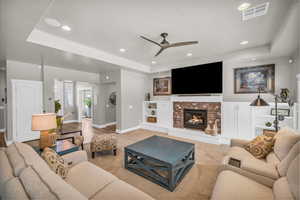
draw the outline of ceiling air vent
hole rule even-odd
[[[258,6],[247,9],[242,12],[242,17],[243,21],[249,20],[260,16],[266,15],[267,12],[269,7],[269,2],[266,2],[266,3],[258,5]]]

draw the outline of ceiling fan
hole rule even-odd
[[[156,42],[143,36],[140,36],[141,38],[150,42],[157,45],[161,48],[156,54],[155,57],[162,53],[165,49],[173,47],[177,47],[189,45],[198,44],[198,41],[191,41],[183,42],[173,43],[169,43],[166,39],[166,38],[168,35],[168,33],[161,33],[160,35],[163,39],[161,43]]]

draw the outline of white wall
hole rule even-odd
[[[251,101],[256,98],[257,94],[234,94],[234,68],[248,67],[260,65],[265,64],[275,64],[275,83],[276,93],[279,93],[281,88],[290,88],[295,96],[295,85],[292,79],[295,78],[294,69],[293,65],[288,63],[289,57],[283,57],[285,58],[280,58],[261,61],[246,62],[228,61],[223,61],[223,95],[224,101],[233,102],[247,102]],[[151,94],[152,100],[167,100],[171,97],[167,96],[153,96],[153,78],[160,77],[164,77],[171,76],[170,70],[165,72],[155,73],[148,75],[149,79],[148,86],[148,90]],[[268,101],[273,101],[272,95],[262,94],[263,98]]]
[[[138,126],[142,121],[142,105],[145,98],[146,89],[148,86],[148,76],[145,74],[133,71],[125,70],[121,70],[120,74],[121,102],[121,120],[118,129],[122,131]],[[116,114],[119,115],[119,113]]]
[[[234,94],[234,68],[247,67],[255,66],[265,64],[275,64],[275,93],[280,93],[280,89],[283,88],[294,89],[291,79],[293,75],[293,65],[288,63],[289,57],[284,57],[286,58],[281,58],[269,60],[262,61],[246,62],[224,62],[223,81],[223,93],[224,101],[241,101],[245,102],[254,100],[257,96],[257,94]],[[267,101],[274,101],[272,95],[268,94],[262,94],[263,98]],[[295,91],[290,91],[293,92]]]
[[[61,68],[50,66],[44,66],[44,70],[41,69],[41,66],[34,64],[20,62],[16,61],[8,60],[7,63],[7,93],[8,103],[7,124],[8,140],[12,140],[12,104],[11,106],[12,98],[12,88],[11,81],[12,79],[35,80],[40,81],[44,80],[44,110],[47,112],[54,112],[54,79],[67,80],[84,82],[88,82],[92,84],[96,87],[100,82],[99,74],[95,73],[91,73]],[[77,119],[77,114],[76,101],[74,101],[75,105],[73,109],[73,115],[67,120]],[[74,88],[74,92],[77,90]]]
[[[13,79],[32,80],[41,81],[41,68],[39,65],[19,62],[8,60],[7,63],[7,110],[8,108],[7,115],[7,138],[8,140],[12,140],[12,87],[11,80]]]
[[[44,69],[44,104],[45,108],[44,109],[48,112],[54,112],[54,81],[55,79],[62,80],[68,80],[76,82],[78,81],[81,82],[87,82],[93,84],[99,84],[99,74],[95,73],[84,72],[80,71],[61,68],[50,66],[45,66]],[[72,115],[67,118],[66,120],[77,120],[78,118],[77,114],[76,95],[76,87],[74,87],[74,106],[68,109],[65,113],[68,112],[72,114]]]

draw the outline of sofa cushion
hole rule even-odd
[[[19,153],[17,149],[15,144],[10,144],[6,149],[6,154],[13,169],[14,175],[15,176],[19,176],[22,170],[26,168],[27,166],[23,158]]]
[[[250,153],[244,149],[245,148],[234,146],[236,147],[231,147],[227,153],[228,156],[231,157],[241,160],[243,159],[241,158],[245,159],[247,159],[245,158],[249,159],[247,158],[254,159],[256,158]]]
[[[258,136],[253,140],[246,145],[245,148],[248,151],[256,158],[259,159],[265,158],[272,150],[274,143],[273,137],[269,137],[265,135],[262,135]]]
[[[49,189],[46,184],[42,181],[37,173],[30,167],[29,167],[25,169],[24,169],[20,175],[20,177],[19,177],[23,185],[26,192],[30,198],[31,199],[41,199],[54,200],[58,199]]]
[[[292,195],[288,184],[287,179],[286,177],[282,177],[276,181],[273,186],[273,192],[275,200],[294,200],[293,196]]]
[[[1,196],[3,199],[10,200],[25,200],[29,199],[19,179],[19,178],[16,177],[11,179],[4,184],[4,189],[2,193],[1,192]]]
[[[300,154],[300,141],[296,144],[295,144],[289,152],[287,156],[277,165],[277,169],[281,177],[282,176],[286,176],[286,175],[288,168],[293,160],[295,159],[298,154]]]
[[[270,164],[275,165],[275,166],[279,164],[280,162],[280,161],[274,152],[275,151],[273,151],[269,153],[266,158],[267,163]]]
[[[15,147],[16,147],[19,153],[23,158],[27,166],[34,166],[37,168],[46,168],[50,169],[47,164],[33,148],[27,144],[23,143],[15,143]]]
[[[42,156],[52,170],[61,177],[65,179],[66,178],[68,174],[69,168],[67,163],[65,163],[64,159],[60,156],[53,150],[47,147],[43,150],[42,155]]]
[[[256,182],[246,177],[240,175],[231,171],[222,171],[218,176],[213,192],[211,200],[247,200],[252,200],[256,199],[265,200],[272,200],[273,196],[272,189]]]
[[[69,184],[51,170],[50,171],[49,167],[45,168],[35,168],[35,166],[33,166],[35,172],[39,175],[41,179],[48,187],[58,198],[58,199],[65,200],[73,199],[80,200],[85,200],[88,198],[85,198],[82,194]],[[86,179],[86,177],[84,177],[84,182]],[[81,179],[82,181],[82,176]]]
[[[288,169],[287,174],[287,179],[291,193],[292,193],[294,198],[298,200],[300,199],[300,164],[300,154],[298,154],[296,158],[292,161]]]
[[[153,198],[143,192],[128,184],[120,180],[116,181],[115,181],[107,186],[102,190],[100,191],[90,199],[95,200],[104,200],[102,199],[109,200],[115,200],[119,199],[126,200],[153,200]]]
[[[295,143],[296,144],[300,139],[300,134],[298,133],[294,130],[287,127],[284,128],[283,128],[276,134],[275,138],[274,151],[279,160],[283,160]]]
[[[6,182],[14,177],[13,175],[13,171],[10,164],[5,152],[4,151],[0,151],[0,194],[1,194],[3,190],[4,184]]]
[[[118,180],[116,177],[100,168],[89,162],[83,162],[77,165],[76,165],[70,169],[68,177],[65,179],[67,183],[71,184],[76,189],[87,198],[90,198],[103,188],[114,181]],[[84,177],[84,181],[83,183],[83,179]]]

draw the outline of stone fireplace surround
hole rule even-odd
[[[221,134],[221,103],[219,102],[204,102],[184,101],[174,101],[173,104],[173,127],[176,128],[186,128],[184,125],[184,110],[206,110],[207,112],[207,127],[199,131],[209,135],[217,135]],[[207,128],[209,129],[205,130]]]

